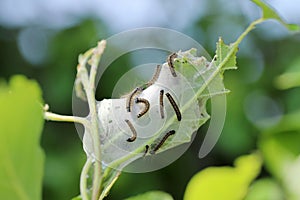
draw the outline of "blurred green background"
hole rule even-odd
[[[0,0],[0,78],[7,80],[14,74],[23,74],[29,78],[36,79],[42,88],[44,101],[50,105],[50,110],[57,113],[72,114],[72,93],[76,72],[77,58],[79,54],[96,45],[98,40],[107,38],[116,33],[133,28],[156,26],[174,29],[192,37],[205,47],[208,52],[213,55],[219,35],[228,43],[233,42],[251,21],[259,17],[259,8],[247,0],[239,0],[227,1],[223,0],[151,1],[134,0],[129,2],[118,0],[114,2],[89,0],[63,1],[53,1],[43,2],[32,0]],[[199,159],[198,154],[207,126],[201,127],[190,149],[179,159],[168,167],[155,172],[140,174],[131,174],[123,173],[113,188],[107,199],[117,200],[150,190],[162,190],[168,192],[176,199],[182,199],[188,180],[198,171],[208,166],[230,165],[237,156],[259,149],[264,152],[265,164],[261,177],[273,177],[286,191],[290,191],[282,176],[273,166],[281,165],[280,155],[284,158],[285,153],[278,155],[274,149],[283,149],[297,157],[300,153],[300,129],[298,124],[300,114],[290,115],[300,110],[300,88],[294,87],[282,90],[282,83],[275,78],[287,71],[300,71],[300,34],[292,35],[276,22],[268,22],[258,26],[242,43],[238,55],[238,70],[226,72],[225,85],[231,92],[228,96],[228,109],[225,127],[215,149],[205,158]],[[46,154],[46,158],[43,191],[43,199],[49,200],[69,199],[79,194],[79,175],[85,159],[81,141],[77,134],[74,124],[46,122],[41,142]],[[97,99],[109,98],[114,85],[119,77],[139,62],[139,57],[127,55],[114,62],[112,67],[101,80],[97,93]],[[290,23],[300,24],[299,0],[288,1],[272,0],[268,2]]]

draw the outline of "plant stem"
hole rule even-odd
[[[82,170],[80,178],[80,191],[82,200],[89,200],[87,192],[87,182],[88,174],[90,167],[92,164],[92,159],[89,157],[88,157],[86,162]]]
[[[94,55],[100,52],[97,48],[89,51],[83,55],[81,61],[80,59],[78,70],[78,74],[81,79],[82,84],[86,93],[87,100],[88,100],[90,120],[90,127],[89,127],[93,142],[93,146],[95,158],[93,159],[95,163],[94,164],[94,168],[92,194],[92,200],[97,200],[99,196],[101,185],[101,155],[100,142],[99,129],[97,111],[96,107],[95,92],[94,87],[95,89],[94,82],[96,73],[96,69],[93,69],[89,78],[86,67],[87,60],[92,54],[92,58],[88,61],[94,66],[94,68],[98,65],[99,59],[95,61],[94,59],[99,58]],[[90,81],[92,77],[93,82]],[[98,43],[98,49],[100,46]]]
[[[248,33],[255,28],[255,26],[265,21],[267,19],[263,18],[260,18],[256,20],[251,23],[247,28],[239,37],[233,44],[237,49],[238,46]]]
[[[44,118],[47,120],[69,122],[74,122],[83,124],[88,131],[91,135],[93,142],[94,157],[88,156],[87,160],[82,170],[80,181],[80,189],[81,195],[83,200],[89,200],[89,197],[87,193],[87,176],[91,166],[94,163],[93,183],[92,188],[92,200],[98,200],[100,195],[100,191],[102,179],[101,153],[100,144],[100,131],[98,121],[98,117],[96,105],[95,94],[95,81],[97,70],[101,56],[103,52],[107,42],[103,40],[99,42],[97,47],[90,49],[83,54],[79,56],[77,70],[77,76],[76,81],[82,84],[87,98],[90,113],[89,114],[90,120],[80,117],[59,115],[47,111],[49,107],[48,105],[45,105],[44,110]],[[88,64],[91,66],[90,74],[89,76],[87,68]],[[102,199],[102,197],[99,198]]]
[[[100,163],[101,157],[100,140],[98,132],[99,128],[98,123],[98,118],[97,114],[96,109],[95,95],[93,90],[89,86],[89,90],[87,90],[87,97],[89,104],[90,113],[91,121],[91,133],[93,140],[93,144],[95,157],[94,170],[93,189],[92,200],[97,200],[99,196],[101,184],[101,161]]]
[[[91,66],[89,80],[90,78],[90,85],[92,88],[94,92],[95,90],[95,82],[97,71],[97,70],[101,57],[106,46],[106,42],[105,40],[101,40],[98,44],[97,48],[94,49],[92,57],[90,60],[90,64]]]
[[[47,120],[53,121],[68,122],[80,123],[81,124],[86,125],[88,124],[88,120],[85,120],[87,119],[81,117],[71,116],[61,115],[49,112],[44,112],[44,118]]]
[[[117,175],[115,175],[115,176],[107,186],[102,192],[99,199],[100,200],[104,199],[107,195],[109,191],[112,187],[120,175],[121,173],[121,171],[118,171]]]

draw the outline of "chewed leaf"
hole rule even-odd
[[[77,97],[84,101],[87,101],[87,98],[83,88],[83,86],[80,79],[76,79],[75,82],[74,86],[76,95]]]
[[[293,24],[288,24],[278,15],[274,9],[273,9],[268,5],[262,1],[260,0],[251,0],[256,4],[262,9],[263,13],[263,18],[266,19],[273,19],[277,20],[287,28],[288,30],[293,31],[299,31],[300,29],[299,25]]]
[[[154,83],[149,83],[137,90],[133,88],[133,92],[126,97],[118,99],[105,99],[97,103],[99,122],[101,129],[100,133],[101,145],[101,159],[104,164],[110,166],[114,166],[118,163],[125,165],[143,156],[160,153],[177,146],[191,141],[192,135],[195,131],[209,119],[206,109],[206,103],[208,99],[215,95],[225,95],[228,91],[223,88],[222,68],[215,65],[215,61],[209,62],[203,57],[197,57],[195,48],[184,52],[179,51],[173,61],[174,66],[176,73],[176,77],[167,62],[162,65],[160,72]],[[94,156],[92,145],[92,140],[86,128],[84,139],[84,149],[90,155]],[[145,104],[136,102],[137,99],[146,99],[150,106],[149,110],[140,117],[139,114],[145,110]],[[163,91],[163,104],[161,101],[161,91]],[[164,116],[160,115],[163,110]],[[129,113],[128,105],[131,108]]]
[[[222,62],[226,57],[232,48],[234,48],[234,52],[231,57],[229,57],[228,61],[224,64],[223,68],[224,70],[229,69],[236,69],[236,54],[238,50],[238,49],[232,46],[228,45],[226,45],[222,39],[223,38],[219,38],[219,40],[217,44],[216,53],[216,65],[218,65],[222,63]]]

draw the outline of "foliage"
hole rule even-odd
[[[251,155],[243,156],[236,159],[235,163],[235,167],[211,167],[203,170],[194,176],[190,181],[187,186],[185,193],[184,200],[194,200],[203,199],[214,200],[223,199],[238,200],[243,199],[246,195],[250,184],[256,177],[260,173],[260,169],[262,164],[262,160],[259,154],[253,154]]]
[[[300,30],[298,25],[294,24],[288,24],[279,16],[275,10],[274,10],[268,5],[267,4],[260,0],[251,0],[255,3],[262,9],[263,13],[262,18],[265,19],[274,19],[278,21],[285,26],[285,27],[291,31],[298,31]]]
[[[252,185],[249,191],[245,200],[280,200],[284,199],[284,196],[282,190],[277,182],[270,178],[265,178],[255,181]]]
[[[95,168],[97,168],[97,160],[101,160],[113,168],[122,166],[121,169],[134,160],[133,158],[139,156],[139,152],[143,152],[145,144],[150,144],[162,137],[162,133],[159,132],[153,137],[147,141],[135,142],[136,145],[130,145],[131,149],[126,149],[130,146],[124,145],[126,152],[133,152],[136,154],[120,153],[123,151],[114,151],[115,145],[109,146],[110,142],[105,142],[102,147],[96,142],[101,138],[113,137],[109,140],[116,142],[117,146],[126,140],[122,138],[121,132],[115,124],[123,119],[114,119],[113,115],[124,117],[126,114],[126,98],[107,100],[102,100],[98,106],[99,111],[95,110],[95,103],[91,101],[94,91],[90,91],[94,83],[93,78],[95,71],[95,66],[97,66],[102,53],[104,49],[100,47],[91,49],[79,57],[78,73],[76,82],[77,84],[76,91],[78,96],[84,100],[88,100],[91,116],[91,121],[83,124],[85,125],[84,148],[88,157],[86,166],[90,166],[89,160],[95,159],[96,163]],[[291,26],[283,22],[275,12],[259,1],[254,2],[263,8],[263,17],[253,22],[249,26],[234,43],[230,45],[226,45],[221,38],[217,44],[215,60],[210,63],[200,56],[200,58],[194,57],[194,49],[184,52],[177,52],[177,57],[174,61],[175,63],[175,69],[187,79],[191,79],[191,74],[197,81],[197,70],[201,72],[203,80],[192,82],[188,83],[195,89],[195,94],[185,102],[180,104],[183,105],[182,112],[194,113],[187,110],[200,110],[195,113],[206,113],[206,99],[197,106],[199,99],[203,94],[206,88],[212,93],[221,93],[220,89],[213,88],[209,87],[212,82],[222,82],[223,71],[227,69],[236,69],[236,55],[239,45],[246,35],[258,24],[268,19],[272,18],[279,19],[279,21],[291,30],[295,30],[295,26]],[[171,141],[164,145],[163,150],[168,149],[189,141],[193,132],[207,120],[202,121],[200,116],[193,116],[193,118],[201,120],[194,125],[190,119],[186,127],[190,127],[193,129],[186,129],[183,134],[179,132]],[[104,173],[94,168],[94,181],[99,179],[101,185],[106,176],[111,177],[113,182],[109,182],[108,185],[104,185],[103,193],[99,196],[101,200],[107,193],[119,175],[113,170],[104,169]],[[167,74],[167,63],[162,65],[162,71],[157,81],[158,83],[169,86],[171,81]],[[168,129],[175,129],[177,122],[174,121],[175,114],[168,119],[166,124],[161,131]],[[250,182],[247,178],[246,185],[240,184],[244,188],[238,191],[242,192],[238,196],[232,197],[228,196],[228,198],[240,199],[245,195]],[[81,191],[84,199],[89,199],[83,187],[87,187],[83,179]],[[87,62],[92,66],[90,75],[87,75]],[[185,97],[190,95],[182,94],[178,91],[177,96]],[[153,99],[154,94],[150,92],[147,99]],[[94,185],[93,188],[93,199],[95,199],[95,187],[99,187]],[[116,112],[118,110],[125,111],[112,115],[111,111]],[[188,91],[182,85],[181,92]],[[84,177],[88,170],[84,170],[82,177]],[[255,176],[250,178],[251,181],[257,175],[255,172]],[[155,82],[149,87],[155,87]],[[181,138],[187,134],[188,138]],[[144,91],[147,95],[147,86]],[[100,52],[98,56],[94,52]],[[105,125],[102,128],[99,124]],[[152,144],[149,148],[151,152]],[[104,153],[109,151],[109,155]],[[106,134],[101,136],[102,132]],[[98,184],[97,180],[94,184]],[[194,198],[198,198],[196,194]],[[96,120],[97,113],[99,114]],[[95,176],[98,171],[99,174]]]
[[[263,155],[265,161],[265,165],[268,171],[275,177],[274,184],[283,183],[284,187],[280,190],[277,189],[278,196],[284,196],[288,199],[299,199],[300,195],[298,187],[299,183],[300,174],[299,173],[299,168],[300,148],[299,144],[300,138],[300,130],[299,123],[300,111],[296,110],[291,113],[288,113],[284,115],[279,123],[263,131],[258,142],[259,148]],[[266,183],[262,184],[258,184],[255,188],[257,190],[262,190],[261,188],[265,187]],[[281,89],[290,87],[286,87],[290,82],[286,83],[288,84],[283,83],[278,85],[282,88]],[[282,79],[282,78],[286,73],[279,76],[276,80]]]
[[[159,199],[160,200],[173,200],[173,198],[168,194],[164,192],[160,191],[149,191],[149,192],[128,198],[124,199],[127,200],[138,200],[142,199],[145,200],[155,200]]]
[[[36,200],[41,199],[42,183],[44,160],[44,154],[40,146],[40,138],[44,121],[43,118],[41,91],[38,85],[35,81],[29,80],[22,76],[13,76],[7,86],[4,82],[0,86],[0,108],[1,112],[0,117],[0,199],[5,199]]]
[[[237,164],[235,168],[230,167],[208,168],[197,174],[191,181],[185,194],[197,198],[201,196],[223,188],[208,184],[202,184],[203,188],[210,187],[200,194],[196,191],[199,186],[197,181],[206,181],[211,184],[210,179],[219,174],[218,178],[233,182],[237,180],[244,183],[235,185],[240,193],[239,198],[244,197],[249,188],[246,200],[259,199],[299,199],[299,163],[300,150],[298,145],[300,128],[298,123],[300,114],[298,105],[299,95],[299,62],[296,58],[291,64],[293,53],[298,51],[293,42],[283,39],[271,44],[264,41],[259,41],[259,51],[264,51],[266,66],[273,66],[256,84],[245,84],[240,80],[252,75],[249,73],[245,73],[246,67],[239,69],[238,76],[230,73],[227,85],[233,92],[229,97],[228,122],[218,147],[219,160],[230,162],[231,157],[255,147],[252,143],[257,142],[257,147],[261,154],[267,174],[263,174],[264,178],[259,179],[251,185],[249,184],[259,172],[255,169],[252,175],[245,173],[240,177],[244,182],[235,176],[241,165]],[[38,87],[34,82],[27,80],[23,77],[18,76],[11,79],[9,87],[0,81],[0,142],[1,146],[0,175],[0,199],[20,199],[19,192],[23,192],[24,199],[41,199],[41,185],[43,161],[43,155],[39,145],[39,135],[43,124],[42,120],[41,95]],[[61,102],[58,106],[54,104],[54,108],[65,108],[71,103],[64,100],[69,98],[71,91],[72,79],[71,75],[73,68],[63,68],[62,65],[72,66],[74,54],[70,55],[70,46],[75,40],[82,50],[84,44],[89,41],[90,35],[89,30],[93,30],[93,36],[96,30],[85,26],[82,30],[85,34],[85,40],[80,40],[82,34],[75,35],[70,42],[65,40],[71,34],[79,31],[75,29],[65,35],[58,40],[52,40],[59,50],[63,42],[63,52],[55,50],[54,55],[59,58],[54,63],[50,63],[47,70],[40,70],[39,73],[45,73],[38,78],[44,87],[49,100],[53,102]],[[287,108],[290,112],[281,117],[279,123],[265,129],[258,128],[248,122],[244,115],[241,101],[247,92],[258,86],[272,96],[276,96]],[[221,65],[223,70],[236,68],[236,54],[240,43],[247,34],[258,24],[268,19],[275,19],[281,23],[290,30],[299,30],[299,26],[286,24],[276,12],[260,0],[252,0],[263,9],[262,18],[255,22],[246,30],[237,41],[227,46],[221,39],[217,45],[215,65],[217,67]],[[58,131],[57,126],[52,126],[45,134],[47,139],[53,137],[51,141],[44,142],[48,145],[56,146],[60,141],[64,150],[65,142],[72,137],[61,136],[61,132],[68,132],[75,131],[69,128]],[[108,176],[103,176],[101,189],[105,190],[104,197],[121,174],[116,171],[103,171]],[[128,182],[122,184],[122,179],[120,179],[121,184],[116,188],[116,192],[112,192],[112,199],[115,193],[119,195],[122,188],[130,187],[123,191],[128,196],[132,187]],[[190,176],[196,169],[192,167],[198,163],[193,161],[191,166],[184,163],[186,177]],[[168,182],[161,188],[170,190],[178,195],[182,190],[178,190]],[[159,180],[164,180],[167,173],[161,172],[160,176],[154,178],[153,184],[159,188]],[[246,61],[241,54],[239,62],[245,65],[255,65],[252,59]],[[276,88],[287,91],[275,91],[270,83],[274,76],[278,76],[274,81]],[[8,176],[7,169],[14,170],[16,175],[15,180]],[[273,45],[277,45],[286,55],[276,54]],[[59,173],[54,176],[46,176],[47,180],[59,181]],[[147,196],[154,194],[150,192],[129,199],[143,199]],[[34,76],[35,71],[25,68],[19,71],[27,71],[30,77]],[[176,168],[172,177],[184,177]],[[67,139],[58,141],[56,137],[47,133],[56,134]],[[58,192],[52,191],[47,184],[45,188],[46,194]],[[287,71],[281,63],[286,63],[291,66]],[[234,185],[228,183],[228,195]],[[261,165],[261,160],[250,164],[250,168],[254,164]],[[64,193],[69,186],[58,188]],[[10,158],[12,167],[7,168],[7,162]],[[284,69],[284,73],[278,75],[278,69]],[[71,151],[74,156],[81,154],[77,151]],[[257,53],[248,45],[249,50],[253,54]],[[185,181],[179,180],[177,185],[183,185]],[[199,22],[199,26],[210,27],[207,23],[203,25]],[[73,166],[81,164],[81,162],[68,164]],[[170,148],[170,144],[166,143],[165,149]],[[16,72],[16,68],[12,68],[10,73]],[[197,176],[205,178],[197,180]],[[208,39],[211,32],[207,31]],[[243,78],[243,73],[248,75]],[[141,184],[136,184],[138,189]],[[195,185],[194,190],[190,185]],[[70,56],[66,59],[66,53]],[[52,81],[50,77],[56,77]],[[220,163],[209,163],[215,165]],[[74,199],[81,199],[80,196]],[[121,199],[118,195],[116,199]],[[256,35],[259,40],[260,36]],[[256,132],[260,132],[257,136]],[[92,195],[88,192],[88,196]]]
[[[287,68],[285,72],[277,77],[276,78],[274,82],[276,87],[283,90],[298,87],[300,86],[300,58],[295,59],[292,64]]]

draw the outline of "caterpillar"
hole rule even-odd
[[[139,87],[136,88],[136,89],[131,92],[127,99],[126,106],[127,112],[131,112],[131,109],[133,105],[133,98],[137,95],[142,92],[142,89]]]
[[[126,140],[129,142],[131,142],[135,141],[136,137],[137,139],[137,133],[132,123],[127,119],[125,121],[131,130],[132,134],[132,136]]]
[[[174,110],[176,114],[178,121],[181,121],[182,115],[181,117],[181,113],[178,106],[177,105],[175,101],[171,95],[172,94],[166,93],[166,95]]]
[[[173,77],[177,77],[174,67],[174,63],[173,65],[174,60],[177,56],[177,54],[176,53],[172,53],[172,54],[168,56],[167,62],[170,70]]]
[[[148,87],[154,84],[157,80],[160,74],[162,67],[161,65],[157,65],[156,70],[151,80],[147,83],[147,87]]]
[[[150,105],[149,101],[143,98],[136,98],[136,101],[134,102],[139,103],[143,103],[145,106],[144,110],[141,111],[137,116],[137,118],[139,118],[143,116],[143,115],[147,113],[150,107]]]
[[[155,145],[151,151],[150,150],[150,154],[155,154],[155,153],[164,143],[170,136],[175,134],[175,130],[170,130],[172,131],[167,132],[161,140],[156,144]]]
[[[161,118],[164,119],[164,104],[163,100],[164,90],[160,90],[159,102],[160,106],[160,110]]]
[[[149,148],[149,145],[145,145],[145,150],[143,156],[144,158],[148,152]]]

